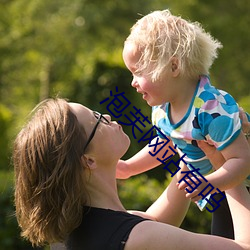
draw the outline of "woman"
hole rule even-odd
[[[18,135],[15,141],[13,157],[15,172],[15,198],[17,219],[22,230],[22,235],[34,245],[40,245],[57,242],[65,242],[66,249],[101,249],[123,249],[127,250],[134,249],[221,249],[250,249],[250,241],[248,229],[250,221],[250,200],[246,188],[242,185],[226,191],[233,218],[235,229],[235,240],[231,240],[213,236],[192,233],[178,228],[183,219],[189,204],[184,192],[179,190],[176,184],[176,177],[174,177],[169,186],[152,206],[145,212],[136,212],[128,213],[120,201],[117,193],[116,178],[116,166],[118,161],[128,149],[130,142],[128,137],[116,122],[111,122],[110,116],[102,115],[76,103],[68,103],[62,99],[50,99],[41,103],[35,110],[31,119]]]

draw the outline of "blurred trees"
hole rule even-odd
[[[196,0],[189,0],[182,3],[174,1],[161,1],[139,0],[128,3],[109,0],[104,1],[98,0],[59,0],[36,0],[32,1],[22,0],[13,0],[7,1],[1,0],[0,17],[0,105],[1,137],[4,142],[14,135],[19,124],[36,103],[49,96],[59,95],[84,104],[92,108],[104,111],[98,102],[106,98],[110,90],[118,86],[120,90],[126,90],[126,94],[132,103],[138,103],[144,112],[150,116],[150,109],[130,87],[130,73],[125,69],[121,55],[124,40],[128,34],[130,28],[139,17],[156,9],[170,8],[173,13],[188,19],[200,21],[207,30],[225,45],[211,70],[211,76],[214,84],[218,87],[230,92],[239,101],[243,98],[243,106],[247,105],[247,100],[250,95],[250,90],[248,82],[250,58],[248,54],[250,38],[250,33],[247,26],[250,22],[250,7],[246,0],[236,2],[231,0],[222,6],[222,2],[214,1],[207,2]],[[5,156],[7,152],[2,152],[1,157],[2,161],[0,168],[6,168],[8,160]]]
[[[192,0],[181,1],[159,0],[139,0],[135,1],[95,0],[0,0],[0,146],[0,169],[5,170],[11,169],[10,161],[11,143],[13,138],[23,123],[29,111],[41,100],[50,96],[58,95],[80,103],[102,112],[107,112],[104,105],[98,103],[105,99],[116,86],[124,92],[133,105],[142,109],[142,113],[150,117],[150,109],[137,93],[130,86],[131,76],[124,66],[121,55],[124,40],[129,33],[129,29],[137,19],[153,10],[169,8],[175,14],[191,20],[201,22],[204,28],[223,43],[224,47],[221,51],[211,70],[211,75],[214,85],[231,93],[243,107],[250,111],[250,90],[248,80],[250,76],[249,66],[250,62],[249,52],[250,34],[248,26],[250,22],[250,6],[247,0],[210,1]],[[143,208],[147,202],[143,192],[152,194],[154,198],[159,187],[163,189],[162,185],[165,175],[160,167],[147,173],[142,187],[135,177],[124,184],[125,190],[121,195],[128,204],[135,203],[132,199],[129,189],[130,184],[136,189],[140,198],[138,208]],[[135,153],[143,146],[134,140],[129,127],[124,126],[124,130],[131,136],[131,147],[125,158]],[[190,228],[194,225],[197,230],[199,223],[195,223],[193,214],[195,210],[191,209],[188,215]],[[198,212],[202,217],[208,220],[210,215]],[[126,184],[128,189],[126,194]]]

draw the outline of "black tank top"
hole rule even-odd
[[[90,207],[85,207],[84,214],[82,221],[79,227],[74,230],[70,235],[66,243],[66,250],[123,250],[130,233],[134,226],[143,221],[148,220],[139,216],[133,215],[125,212],[115,211],[114,210]]]

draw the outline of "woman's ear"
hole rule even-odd
[[[174,77],[178,76],[180,72],[179,66],[179,62],[178,58],[174,57],[171,59],[171,69]]]
[[[82,156],[82,160],[83,160],[86,165],[87,163],[87,165],[89,169],[93,169],[97,168],[95,161],[93,158],[86,155],[84,155]]]

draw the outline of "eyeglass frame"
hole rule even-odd
[[[86,150],[86,149],[92,140],[96,132],[98,126],[100,122],[103,122],[105,124],[110,124],[110,121],[106,118],[100,113],[96,111],[93,111],[93,113],[95,117],[96,119],[97,117],[97,122],[92,131],[90,134],[89,139],[88,139],[84,148],[84,153]]]

